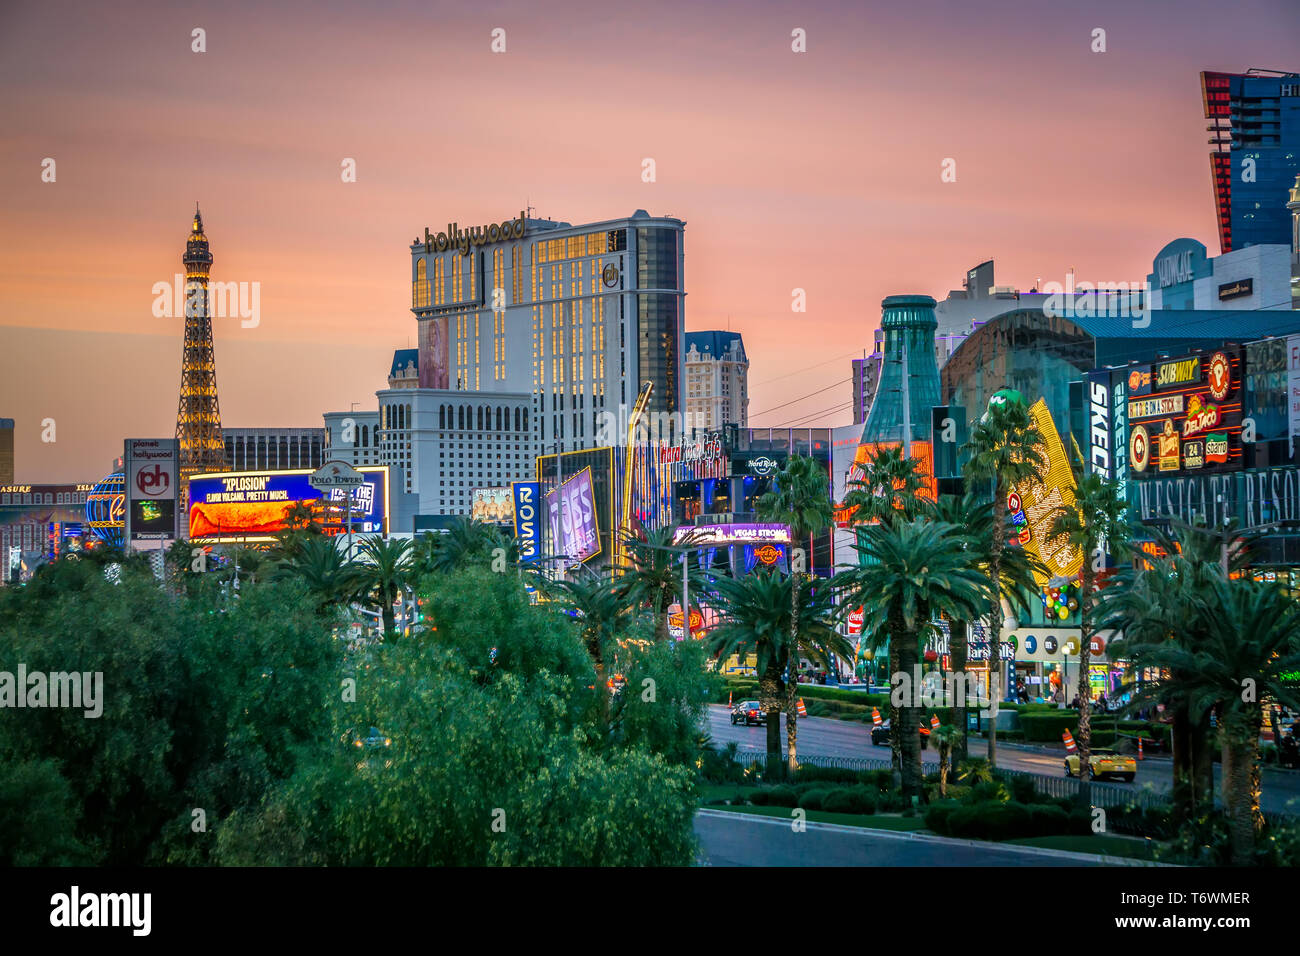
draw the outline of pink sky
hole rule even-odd
[[[911,291],[943,297],[977,261],[996,258],[1000,285],[1079,279],[1142,280],[1156,251],[1173,237],[1193,236],[1217,251],[1198,77],[1200,69],[1293,68],[1300,15],[1291,1],[1064,4],[918,0],[904,4],[635,4],[434,4],[164,5],[121,12],[94,4],[9,4],[0,15],[0,98],[5,104],[0,177],[0,416],[17,419],[17,479],[34,482],[96,479],[127,437],[173,434],[183,320],[153,318],[151,285],[176,273],[195,200],[201,201],[218,279],[261,283],[261,325],[217,324],[218,379],[224,424],[320,426],[323,411],[373,406],[393,349],[414,345],[407,243],[427,225],[500,221],[530,202],[538,214],[576,223],[627,215],[637,208],[686,219],[687,330],[729,327],[743,333],[751,362],[751,411],[754,425],[778,424],[831,407],[815,424],[850,422],[848,382],[796,404],[786,404],[850,376],[849,359],[870,346],[882,296]],[[1089,52],[1092,28],[1107,30],[1107,53]],[[357,160],[358,183],[340,182],[342,158]],[[42,158],[57,160],[57,183],[40,182]],[[793,28],[807,30],[807,54],[790,52]],[[507,53],[490,52],[492,28],[506,29]],[[190,52],[193,28],[207,30],[207,53]],[[806,289],[808,312],[790,312],[793,288]],[[642,158],[656,159],[658,182],[641,182]],[[957,182],[940,182],[940,163],[955,158]],[[57,441],[40,441],[42,419],[56,419]]]

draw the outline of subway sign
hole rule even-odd
[[[1240,347],[1228,346],[1209,354],[1195,354],[1142,367],[1114,370],[1111,381],[1125,380],[1129,394],[1123,408],[1126,417],[1128,478],[1139,480],[1182,475],[1231,471],[1242,468],[1241,428],[1242,424],[1242,360]],[[1114,450],[1117,429],[1112,425],[1111,446]],[[1134,386],[1145,387],[1148,373],[1150,378],[1149,392]]]

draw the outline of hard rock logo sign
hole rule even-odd
[[[764,565],[771,565],[775,564],[781,555],[780,549],[770,544],[765,544],[754,549],[755,557]]]

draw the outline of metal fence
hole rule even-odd
[[[1168,793],[1094,781],[1092,785],[1092,802],[1094,806],[1111,808],[1133,806],[1145,809],[1161,808],[1169,805]],[[1018,777],[1031,779],[1037,792],[1043,795],[1056,798],[1072,798],[1077,796],[1079,785],[1078,778],[1052,776],[1030,772],[998,768],[996,775],[1005,781]],[[858,771],[892,770],[891,761],[836,755],[800,754],[797,761],[802,765]],[[747,767],[756,765],[766,768],[768,755],[766,751],[741,749],[735,752],[735,761]],[[784,763],[785,755],[780,753],[779,760]]]

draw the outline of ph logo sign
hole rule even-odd
[[[157,463],[152,466],[141,468],[137,473],[135,483],[138,490],[141,494],[151,497],[159,497],[168,493],[171,479],[169,471]]]

